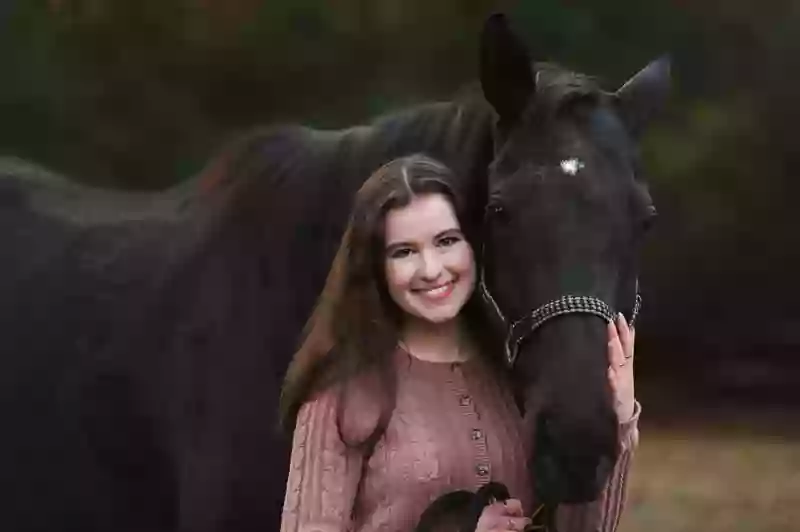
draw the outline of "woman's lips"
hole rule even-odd
[[[427,299],[434,301],[440,301],[450,296],[454,289],[455,281],[451,281],[431,288],[413,290],[415,293]]]

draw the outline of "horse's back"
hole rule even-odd
[[[0,323],[6,343],[15,338],[12,349],[25,352],[25,346],[41,342],[67,350],[76,342],[92,342],[90,338],[81,337],[80,330],[96,335],[102,324],[135,302],[169,258],[171,237],[176,236],[182,226],[179,211],[168,207],[160,195],[130,195],[85,187],[33,166],[10,165],[0,163]]]
[[[4,472],[0,486],[8,504],[0,514],[0,528],[12,530],[104,530],[115,521],[114,516],[119,514],[117,488],[107,473],[109,464],[99,465],[105,457],[120,456],[112,447],[141,442],[139,474],[151,467],[146,422],[140,419],[125,387],[129,385],[124,369],[106,358],[125,325],[145,303],[172,253],[168,242],[180,229],[178,218],[162,205],[148,205],[143,196],[126,199],[125,194],[92,189],[67,180],[31,164],[0,162],[0,342],[3,347],[0,362],[0,411],[6,428],[0,441],[0,469]],[[89,434],[86,429],[103,430],[95,418],[101,419],[106,409],[119,418],[117,434]],[[87,393],[101,401],[87,400]],[[129,467],[117,462],[113,467]]]

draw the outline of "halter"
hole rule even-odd
[[[509,324],[509,320],[503,314],[488,288],[485,281],[485,243],[481,250],[482,261],[480,274],[479,287],[484,300],[491,305],[508,332],[504,344],[506,360],[509,367],[513,367],[518,356],[521,343],[549,320],[556,317],[569,314],[587,314],[594,315],[610,323],[614,321],[616,315],[608,304],[594,296],[578,295],[569,294],[543,304],[531,312]],[[629,322],[629,326],[633,327],[641,308],[642,298],[639,291],[639,283],[637,278],[635,299]]]

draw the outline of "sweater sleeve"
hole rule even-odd
[[[559,505],[556,518],[558,532],[616,532],[625,506],[627,491],[627,483],[632,457],[638,445],[639,436],[638,423],[641,407],[637,400],[632,418],[627,422],[620,425],[620,451],[616,464],[600,497],[591,503],[570,505]]]
[[[290,466],[282,515],[281,532],[348,532],[352,530],[352,515],[360,478],[363,458],[360,452],[346,446],[342,440],[337,425],[337,407],[338,395],[332,391],[321,394],[303,405],[299,411],[293,438]]]

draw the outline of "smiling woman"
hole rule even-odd
[[[293,431],[294,442],[281,530],[409,530],[434,498],[454,489],[475,489],[492,478],[502,479],[528,505],[531,496],[527,476],[520,418],[510,393],[504,388],[501,343],[492,336],[475,289],[477,272],[471,236],[475,231],[466,215],[456,176],[443,164],[422,154],[395,159],[377,170],[358,191],[350,221],[317,307],[308,324],[305,339],[290,366],[283,391],[282,408],[286,428]],[[522,530],[529,520],[522,516],[522,503],[493,518],[503,520],[501,530]]]

